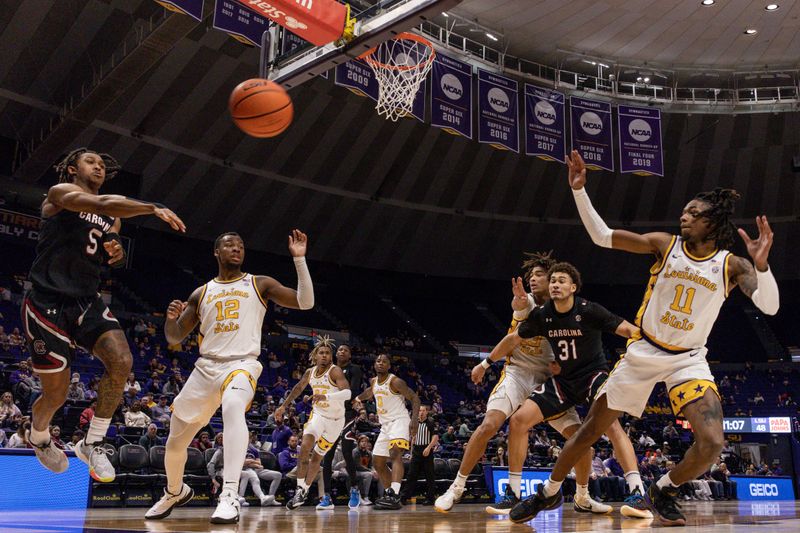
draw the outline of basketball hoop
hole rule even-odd
[[[403,32],[395,37],[369,50],[360,56],[374,71],[379,85],[379,95],[376,109],[379,115],[384,115],[388,119],[395,121],[402,117],[412,114],[413,104],[420,86],[431,68],[436,54],[432,43],[423,37],[411,33]]]

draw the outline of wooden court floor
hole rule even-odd
[[[143,520],[144,509],[95,509],[84,511],[24,511],[0,513],[0,532],[16,532],[69,533],[78,531],[91,532],[227,532],[346,533],[365,532],[388,533],[437,533],[558,532],[594,532],[635,529],[646,531],[662,528],[650,521],[627,519],[618,514],[618,506],[613,513],[604,516],[577,514],[568,503],[561,510],[545,513],[527,524],[514,524],[505,519],[496,519],[485,513],[483,504],[458,505],[448,514],[437,513],[430,507],[410,505],[399,511],[376,511],[372,507],[350,512],[344,506],[332,511],[316,512],[312,506],[291,513],[282,508],[245,508],[239,525],[221,526],[208,523],[212,508],[181,508],[165,520],[153,522]],[[710,532],[717,533],[755,531],[774,533],[800,532],[800,502],[721,502],[690,502],[683,507],[688,519],[687,527],[672,530],[678,532]]]

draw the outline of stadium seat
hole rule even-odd
[[[125,474],[123,486],[123,504],[127,507],[151,506],[153,502],[153,485],[159,478],[157,474],[150,473],[150,463],[148,451],[143,447],[136,444],[127,444],[119,447],[119,469]]]

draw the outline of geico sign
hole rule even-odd
[[[778,496],[779,492],[777,484],[769,483],[751,483],[749,487],[749,491],[751,496]]]

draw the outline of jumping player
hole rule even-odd
[[[183,473],[189,444],[200,429],[205,426],[221,404],[223,421],[224,447],[223,486],[220,493],[218,505],[210,519],[212,523],[235,523],[239,521],[240,505],[237,497],[240,477],[249,440],[245,414],[253,398],[262,367],[258,360],[261,350],[261,332],[269,298],[283,307],[306,310],[314,306],[313,286],[305,259],[308,240],[305,234],[295,229],[288,239],[288,247],[296,268],[298,281],[296,290],[283,286],[274,278],[243,273],[241,269],[245,255],[244,241],[236,232],[223,233],[214,242],[214,252],[219,270],[218,276],[194,291],[186,303],[175,299],[168,306],[164,331],[168,344],[179,344],[199,323],[201,338],[199,349],[200,355],[191,374],[173,403],[170,429],[164,458],[167,482],[163,497],[145,513],[145,519],[161,519],[167,517],[174,507],[186,504],[193,496],[193,490],[183,482]]]
[[[293,388],[283,403],[275,412],[275,418],[282,417],[286,406],[291,404],[308,385],[313,389],[313,405],[311,414],[304,427],[297,473],[297,490],[294,496],[286,505],[287,509],[292,510],[303,505],[307,499],[309,487],[317,476],[325,454],[332,450],[333,444],[341,433],[345,423],[345,402],[351,398],[351,390],[342,370],[332,363],[334,344],[328,337],[320,337],[310,356],[315,365],[305,371],[301,379]]]
[[[333,446],[333,452],[326,454],[322,464],[324,485],[328,491],[332,485],[333,461],[337,445],[341,445],[343,458],[345,462],[350,490],[350,496],[348,505],[351,510],[360,507],[361,497],[358,488],[357,470],[353,452],[356,446],[356,438],[354,426],[358,416],[357,411],[353,409],[352,404],[348,401],[345,405],[345,424],[341,434]],[[351,397],[355,397],[360,393],[363,374],[361,367],[351,362],[352,354],[350,346],[346,344],[340,344],[336,352],[337,365],[343,372],[351,390]],[[330,496],[327,492],[317,507],[318,510],[332,509],[334,505]]]
[[[32,422],[29,440],[41,465],[58,474],[68,468],[67,456],[51,440],[49,426],[53,416],[65,402],[71,378],[70,366],[77,346],[98,356],[106,369],[97,387],[97,407],[85,437],[75,448],[76,455],[88,465],[90,474],[96,481],[109,482],[115,479],[115,471],[101,444],[123,391],[125,381],[132,367],[132,357],[123,331],[98,293],[102,265],[123,266],[125,261],[120,237],[121,219],[144,215],[154,215],[167,223],[176,231],[185,232],[185,225],[172,211],[164,207],[116,195],[100,195],[99,190],[106,180],[112,179],[120,167],[112,157],[81,147],[69,153],[56,167],[60,183],[51,187],[41,207],[42,223],[35,257],[29,277],[33,287],[25,296],[22,308],[22,321],[32,357],[33,368],[41,377],[42,393],[32,407]]]
[[[357,397],[354,402],[356,408],[360,407],[360,402],[374,397],[381,429],[373,449],[374,466],[384,487],[389,487],[383,496],[375,502],[375,509],[396,510],[402,508],[400,490],[404,472],[402,458],[404,451],[410,450],[410,444],[416,436],[418,424],[410,421],[417,421],[420,405],[420,400],[417,394],[408,387],[405,381],[390,373],[391,363],[388,354],[378,354],[374,364],[376,377],[371,380],[371,386]],[[406,399],[412,406],[410,417],[406,405]],[[387,466],[387,458],[392,462],[391,473]]]
[[[526,400],[536,387],[546,382],[551,376],[551,365],[555,359],[549,344],[542,336],[521,341],[514,349],[504,353],[497,353],[484,360],[472,370],[472,376],[479,384],[486,370],[492,363],[505,357],[505,363],[499,380],[488,398],[486,415],[467,443],[457,477],[445,493],[436,499],[435,509],[440,512],[448,512],[462,497],[469,474],[485,452],[489,441]],[[547,272],[556,263],[549,253],[530,253],[522,264],[531,292],[526,294],[521,278],[511,279],[514,293],[512,304],[514,311],[512,322],[508,331],[512,333],[534,308],[542,306],[550,299]],[[522,462],[518,468],[509,468],[509,483],[504,500],[500,503],[488,506],[486,510],[492,514],[507,514],[519,500],[521,486]],[[551,421],[551,426],[563,434],[566,429],[581,423],[577,414],[574,409],[567,411],[564,416]]]
[[[722,408],[715,383],[706,360],[706,342],[721,307],[732,289],[737,286],[766,314],[775,314],[779,307],[778,286],[768,266],[768,256],[774,237],[766,217],[757,217],[758,237],[752,240],[743,229],[738,230],[755,265],[727,250],[734,242],[734,226],[729,219],[739,195],[734,190],[722,189],[700,193],[685,206],[680,218],[680,236],[657,232],[642,235],[622,230],[611,230],[594,209],[585,190],[586,166],[576,150],[568,160],[569,180],[583,224],[595,244],[634,253],[655,255],[656,260],[636,322],[641,329],[599,392],[584,424],[563,449],[549,479],[530,500],[520,504],[531,517],[540,511],[557,507],[561,501],[560,486],[571,466],[623,412],[640,417],[654,385],[660,381],[665,381],[674,414],[684,416],[692,425],[695,442],[675,468],[648,489],[647,498],[650,507],[665,525],[685,525],[686,520],[677,503],[678,486],[702,474],[719,454],[723,444]]]

